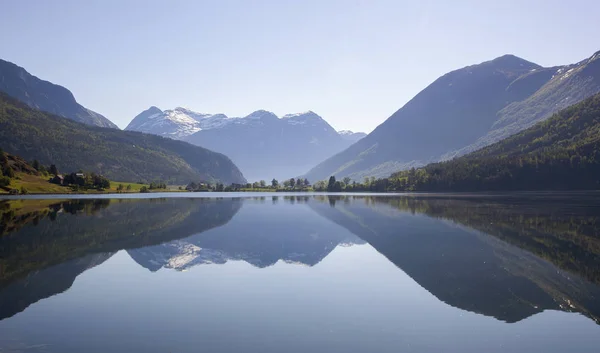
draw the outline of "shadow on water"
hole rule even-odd
[[[369,244],[441,301],[458,308],[497,318],[506,322],[516,322],[547,309],[579,312],[597,321],[600,316],[600,207],[593,198],[503,197],[437,197],[313,196],[307,195],[240,198],[117,200],[104,199],[11,201],[0,203],[0,319],[10,317],[26,309],[30,304],[69,289],[79,274],[106,261],[117,251],[125,249],[134,261],[151,271],[167,268],[178,270],[205,264],[223,264],[230,260],[241,260],[261,269],[280,261],[315,266],[338,245]],[[343,226],[349,233],[336,231],[334,226]]]

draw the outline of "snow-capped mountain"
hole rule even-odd
[[[367,134],[362,132],[355,132],[348,130],[342,130],[338,131],[338,133],[341,137],[353,143],[356,142],[366,136],[367,136]]]
[[[249,181],[289,178],[299,176],[307,169],[330,156],[341,151],[365,135],[344,131],[340,134],[321,117],[312,111],[285,115],[281,118],[269,111],[259,110],[241,118],[234,118],[221,114],[208,114],[198,113],[181,107],[163,111],[155,107],[151,107],[134,118],[126,129],[154,134],[175,139],[180,139],[228,155],[241,169]]]
[[[203,129],[217,128],[234,120],[222,114],[203,114],[194,112],[185,108],[179,107],[172,110],[167,110],[163,111],[156,107],[152,106],[135,117],[126,128],[125,130],[137,131],[149,133],[175,139],[180,139],[193,134]]]

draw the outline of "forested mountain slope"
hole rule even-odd
[[[456,191],[479,190],[529,190],[600,189],[600,93],[589,98],[556,114],[551,118],[515,135],[480,150],[450,161],[431,164],[423,168],[395,173],[390,179],[393,188],[399,190]]]
[[[126,181],[150,181],[161,180],[166,182],[186,184],[191,181],[209,180],[218,180],[225,183],[244,183],[245,179],[239,170],[227,156],[183,142],[142,133],[90,126],[51,114],[32,109],[23,103],[0,92],[0,148],[29,160],[37,159],[41,163],[47,165],[54,164],[61,170],[82,170],[100,173],[113,180]]]

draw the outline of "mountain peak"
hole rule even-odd
[[[244,118],[261,120],[268,119],[278,119],[278,118],[274,113],[264,110],[258,110],[254,112],[253,112]]]
[[[287,114],[282,117],[282,119],[288,119],[301,118],[303,119],[308,118],[312,118],[316,117],[320,119],[322,119],[319,115],[310,110],[308,111],[299,113]]]
[[[151,106],[151,107],[143,111],[136,116],[128,125],[124,130],[135,130],[152,118],[163,114],[163,111],[155,106]]]
[[[156,106],[152,106],[146,110],[140,114],[142,114],[146,113],[151,114],[160,114],[164,112]]]
[[[526,69],[535,69],[542,68],[542,66],[531,62],[516,56],[512,54],[506,54],[492,60],[491,63],[497,65],[501,66],[505,68]]]

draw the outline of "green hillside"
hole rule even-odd
[[[47,165],[54,164],[61,170],[79,170],[92,171],[114,180],[129,182],[162,180],[175,184],[185,184],[191,181],[206,180],[217,180],[227,183],[245,183],[245,179],[239,170],[227,156],[183,142],[148,134],[85,125],[54,115],[32,109],[25,104],[0,92],[0,148],[9,153],[18,155],[27,160],[37,159],[41,163]]]
[[[600,94],[596,94],[580,103],[563,110],[548,119],[522,132],[483,149],[448,162],[430,164],[423,168],[395,173],[389,180],[390,185],[394,190],[453,191],[497,190],[545,190],[596,189],[600,188]]]

